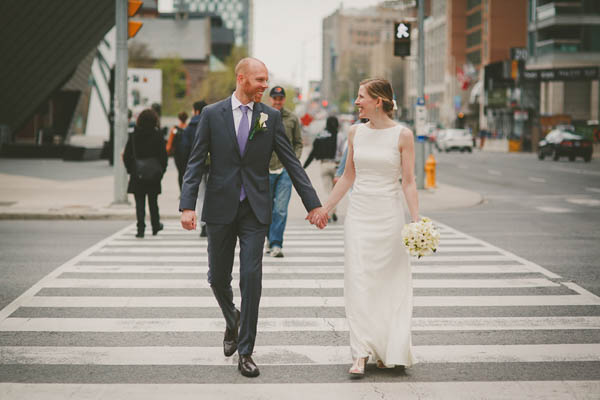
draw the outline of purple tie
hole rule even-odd
[[[247,141],[249,133],[249,122],[247,112],[249,109],[249,107],[245,105],[240,105],[240,109],[242,112],[242,118],[239,125],[237,137],[240,153],[243,156]],[[240,201],[244,201],[246,194],[242,183],[240,195]]]

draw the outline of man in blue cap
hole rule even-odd
[[[273,153],[269,166],[271,195],[273,199],[273,209],[272,222],[269,228],[266,245],[267,245],[267,252],[273,257],[283,257],[283,237],[287,220],[288,206],[291,197],[292,183],[288,174],[275,153]],[[271,103],[272,107],[280,111],[286,135],[291,144],[298,159],[301,157],[303,146],[300,121],[296,115],[290,111],[284,108],[286,96],[284,88],[280,86],[276,86],[271,89],[270,93]]]

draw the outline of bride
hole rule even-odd
[[[327,219],[327,213],[333,210],[349,189],[353,187],[345,223],[345,256],[344,291],[346,312],[350,335],[350,344],[353,361],[349,373],[355,376],[363,376],[369,356],[376,362],[379,368],[408,367],[415,362],[411,348],[412,286],[409,256],[402,242],[401,232],[405,222],[403,193],[413,222],[418,220],[418,199],[414,171],[414,142],[412,132],[391,119],[394,106],[393,93],[390,83],[383,79],[369,79],[361,82],[355,104],[359,111],[359,118],[369,119],[368,123],[355,125],[350,129],[348,141],[348,155],[344,173],[335,186],[322,212],[314,217],[312,223],[324,223]]]

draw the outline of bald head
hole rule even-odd
[[[235,73],[236,77],[241,74],[246,75],[251,71],[258,69],[267,69],[265,64],[261,61],[255,58],[247,57],[240,60],[236,66]]]
[[[247,57],[239,61],[235,68],[236,80],[236,94],[241,102],[244,100],[259,102],[261,99],[264,91],[268,86],[268,70],[265,64],[261,61],[255,58]]]

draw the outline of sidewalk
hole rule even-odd
[[[129,195],[129,205],[111,206],[113,198],[113,184],[112,169],[105,160],[89,162],[67,162],[60,160],[22,160],[0,159],[0,219],[120,219],[135,220],[135,208],[133,196]],[[483,200],[480,194],[440,183],[437,189],[419,191],[420,212],[423,216],[432,211],[470,207],[478,204]],[[171,160],[162,184],[162,193],[159,197],[160,214],[163,219],[179,219],[178,203],[179,199],[179,191],[177,183],[177,172],[174,164]],[[306,170],[322,201],[327,198],[319,175],[320,166],[318,162],[313,162]],[[298,195],[293,191],[289,212],[289,219],[302,219],[307,215]],[[338,208],[337,216],[344,217],[348,199],[347,195]],[[305,148],[304,155],[309,153]]]

